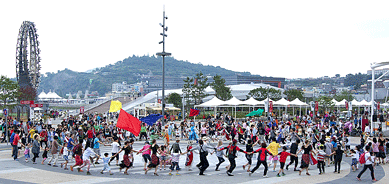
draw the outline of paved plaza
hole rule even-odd
[[[91,176],[87,176],[84,167],[84,172],[80,173],[76,171],[65,170],[59,167],[53,167],[40,164],[41,159],[36,160],[38,164],[33,165],[31,161],[26,163],[22,155],[19,161],[12,161],[10,147],[2,143],[0,146],[0,183],[129,183],[127,182],[136,183],[152,182],[165,183],[223,183],[227,182],[232,183],[256,183],[260,182],[269,183],[342,183],[371,183],[370,174],[368,170],[362,177],[362,181],[359,182],[355,179],[358,172],[352,172],[350,166],[351,161],[350,157],[344,157],[341,167],[341,174],[333,174],[334,166],[326,167],[326,174],[322,175],[318,175],[318,170],[316,166],[310,166],[310,172],[311,176],[307,176],[304,172],[300,177],[292,168],[285,172],[287,176],[276,177],[277,172],[274,172],[271,166],[268,173],[269,178],[262,178],[264,166],[259,168],[251,177],[241,166],[247,163],[243,153],[239,153],[236,160],[237,166],[233,173],[236,176],[227,176],[224,167],[229,164],[227,159],[221,166],[221,171],[215,171],[215,167],[217,159],[215,154],[208,156],[210,166],[206,171],[204,176],[199,176],[195,164],[199,162],[199,155],[195,153],[192,167],[192,171],[188,171],[184,168],[186,156],[180,156],[180,168],[181,166],[180,176],[173,175],[169,176],[169,169],[158,171],[159,176],[153,176],[154,170],[150,170],[147,175],[144,174],[143,167],[143,163],[141,155],[135,155],[134,168],[129,169],[129,176],[119,172],[119,167],[115,165],[115,160],[110,164],[114,175],[109,175],[106,171],[103,175],[100,172],[104,165],[98,163],[95,167],[91,166]],[[378,183],[386,183],[387,178],[385,173],[389,171],[389,165],[376,166],[375,173]],[[108,146],[101,146],[101,153],[110,153],[112,147]],[[134,149],[138,150],[142,148],[144,142],[137,141],[134,145]],[[186,147],[186,141],[181,141],[180,147],[184,151]],[[65,162],[61,157],[57,164]],[[352,141],[355,145],[357,139],[352,138]],[[256,162],[256,154],[253,159],[254,165]],[[74,160],[69,163],[74,165]],[[210,143],[209,144],[214,145],[217,143]],[[159,145],[163,142],[158,141]],[[276,169],[278,171],[279,163]],[[242,149],[245,146],[241,145]]]

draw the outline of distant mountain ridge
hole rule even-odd
[[[50,90],[54,91],[60,96],[64,97],[69,93],[76,93],[77,91],[81,91],[85,92],[85,90],[94,91],[98,91],[101,96],[110,91],[113,83],[126,81],[129,84],[142,81],[145,76],[153,76],[155,77],[162,76],[162,58],[154,56],[133,56],[120,61],[119,61],[114,64],[110,64],[104,67],[92,69],[85,72],[77,72],[67,69],[65,69],[56,73],[47,73],[41,77],[41,81],[38,93],[42,91],[48,92]],[[178,77],[190,77],[201,71],[205,76],[214,76],[217,74],[223,76],[246,75],[252,75],[248,72],[237,72],[225,69],[218,66],[214,66],[198,64],[194,64],[187,61],[177,60],[172,57],[167,57],[165,60],[165,76]],[[92,84],[89,83],[92,78]]]

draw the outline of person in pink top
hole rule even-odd
[[[140,150],[139,151],[137,154],[142,153],[142,157],[143,157],[145,163],[144,164],[144,170],[146,170],[146,166],[151,160],[150,153],[151,155],[151,150],[150,148],[151,146],[148,141],[146,141],[144,147]]]
[[[379,143],[378,143],[376,138],[375,137],[371,140],[373,141],[372,144],[372,151],[374,154],[375,158],[374,163],[376,159],[377,160],[379,161],[379,156],[378,158],[379,154]]]
[[[203,124],[203,125],[201,129],[201,137],[205,137],[207,134],[207,129],[206,124]]]

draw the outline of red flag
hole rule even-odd
[[[197,86],[198,82],[198,81],[197,77],[194,81],[194,86]]]
[[[271,101],[269,101],[269,112],[273,113],[271,112],[273,112],[273,102]]]
[[[200,114],[200,110],[194,109],[190,109],[190,113],[189,117],[196,116]]]
[[[119,128],[129,131],[135,135],[136,136],[138,136],[140,132],[141,126],[141,121],[134,117],[133,116],[122,109],[121,108],[117,124],[116,126]]]

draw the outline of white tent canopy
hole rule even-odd
[[[280,106],[286,106],[290,105],[290,102],[283,98],[281,98],[281,99],[275,102],[273,102],[273,105]]]
[[[194,106],[197,107],[216,107],[224,103],[225,102],[221,100],[216,97],[215,97],[210,100],[202,104]]]
[[[38,96],[38,98],[42,98],[40,99],[45,98],[46,98],[46,94],[47,95],[43,90]]]
[[[307,106],[309,105],[301,101],[297,98],[289,103],[292,105],[297,106]]]
[[[362,100],[360,103],[361,106],[367,106],[371,105],[371,102],[367,102],[366,100]]]
[[[221,101],[223,102],[219,105],[223,105],[236,106],[241,105],[245,102],[243,101],[241,101],[236,98],[237,97],[232,97],[231,99],[226,101]]]
[[[262,104],[261,103],[261,102],[251,97],[252,98],[250,98],[242,103],[245,103],[247,105],[254,105],[252,106],[259,105],[264,105]]]
[[[265,99],[261,101],[259,101],[261,105],[265,105],[267,102],[268,101],[269,101],[275,102],[275,100],[268,98]]]
[[[355,99],[351,101],[352,106],[362,106],[362,103],[357,101],[357,99],[356,101]]]
[[[335,106],[340,107],[341,106],[345,106],[346,100],[344,99],[339,102],[337,102],[336,101]]]

